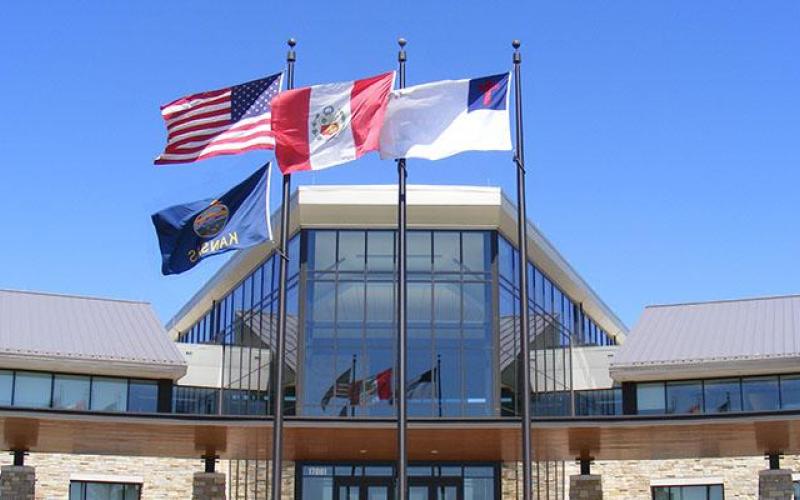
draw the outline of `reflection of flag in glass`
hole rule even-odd
[[[364,390],[364,394],[373,401],[388,400],[392,400],[392,369],[390,368],[379,373],[364,380],[363,384]]]
[[[324,412],[327,406],[334,397],[339,398],[349,398],[351,393],[351,368],[349,368],[341,373],[332,386],[325,393],[321,401],[321,407]]]
[[[368,401],[390,400],[392,397],[392,369],[390,368],[379,373],[361,380],[352,381],[352,368],[349,368],[339,375],[334,385],[328,388],[321,401],[321,405],[323,412],[333,398],[344,398],[348,399],[351,406],[355,406],[360,404],[362,399],[362,394],[366,397]],[[344,414],[346,416],[346,408]]]
[[[433,397],[434,393],[434,383],[438,376],[438,368],[434,368],[423,373],[415,380],[408,385],[406,393],[408,399],[429,399]]]

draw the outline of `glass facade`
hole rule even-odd
[[[308,239],[307,282],[305,308],[301,410],[304,415],[356,415],[389,416],[395,413],[391,391],[395,359],[395,264],[393,231],[354,231],[310,231]],[[488,416],[494,413],[494,380],[492,366],[495,350],[492,334],[491,294],[491,241],[489,232],[415,231],[409,234],[408,317],[408,410],[410,416]]]
[[[519,339],[516,249],[495,231],[412,231],[408,233],[408,407],[410,416],[475,417],[519,414],[518,377]],[[311,416],[392,416],[396,326],[395,297],[396,279],[395,232],[391,230],[305,230],[291,238],[288,306],[285,404],[288,413]],[[221,299],[198,322],[178,337],[180,342],[219,343],[224,346],[222,413],[265,414],[269,408],[268,372],[277,307],[277,259],[272,255]],[[614,345],[614,340],[536,266],[528,265],[534,388],[532,406],[538,415],[565,415],[571,412],[571,345]]]

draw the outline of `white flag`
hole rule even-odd
[[[471,150],[511,150],[508,97],[510,73],[462,80],[445,80],[396,90],[391,93],[380,138],[380,158],[420,158],[434,160]]]

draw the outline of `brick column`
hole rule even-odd
[[[35,468],[30,466],[10,465],[0,467],[0,498],[18,500],[34,500],[35,484]]]
[[[587,475],[571,475],[570,479],[569,496],[570,500],[603,500],[601,476],[594,474]]]
[[[226,487],[225,474],[213,472],[195,472],[193,478],[193,485],[192,500],[226,500]]]
[[[793,490],[792,471],[787,469],[768,469],[759,471],[759,500],[791,500],[793,497]]]

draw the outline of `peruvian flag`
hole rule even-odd
[[[276,156],[280,168],[284,174],[305,170],[319,170],[357,159],[367,152],[378,150],[381,130],[388,101],[388,96],[394,85],[394,71],[373,77],[354,81],[312,86],[283,92],[272,100],[272,130],[276,143]]]

